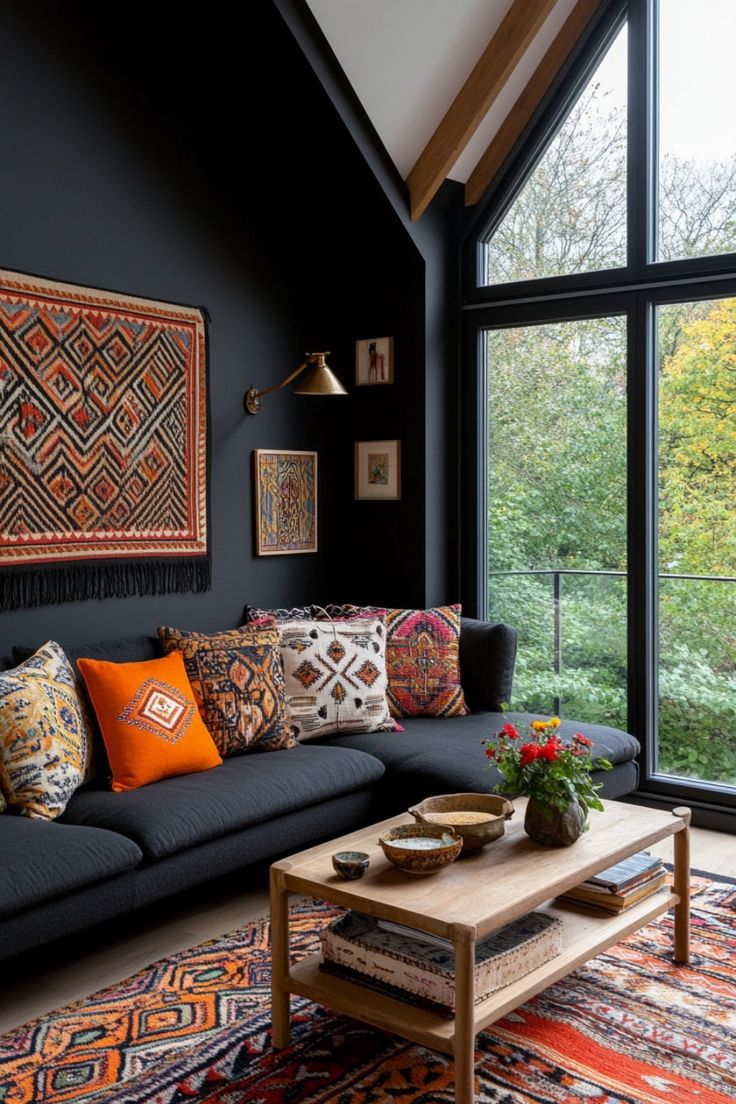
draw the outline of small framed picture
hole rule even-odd
[[[388,337],[363,339],[356,341],[356,385],[371,385],[390,384],[394,382],[393,350],[393,337]]]
[[[361,500],[398,500],[401,496],[401,443],[397,440],[355,442],[355,498]]]
[[[317,552],[317,452],[256,449],[254,455],[256,550],[257,556]]]

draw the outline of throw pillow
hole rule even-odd
[[[384,616],[387,633],[386,655],[388,679],[388,699],[394,717],[428,716],[460,716],[468,714],[460,679],[459,648],[461,608],[460,604],[424,610],[385,609],[380,607],[349,604],[328,604],[323,611],[324,617],[337,620],[368,616]]]
[[[422,716],[462,716],[468,713],[461,684],[459,662],[460,604],[423,610],[397,609],[386,611],[388,688],[388,697],[392,715],[401,717]]]
[[[8,805],[33,818],[53,819],[62,813],[72,795],[90,770],[92,742],[70,663],[59,645],[50,640],[32,656],[15,668],[0,674],[0,789]]]
[[[77,662],[95,711],[107,752],[112,776],[111,789],[118,792],[132,790],[166,777],[206,770],[219,765],[222,761],[215,745],[200,716],[181,654],[175,652],[162,658],[141,662],[119,663],[81,658]]]
[[[265,609],[251,606],[246,604],[243,611],[243,621],[248,625],[262,621],[271,619],[278,622],[285,621],[300,621],[311,620],[315,618],[315,607],[310,605],[301,607]]]
[[[205,634],[160,627],[158,633],[164,652],[180,651],[202,717],[222,757],[253,750],[268,751],[295,746],[285,700],[284,680],[280,656],[278,631],[271,620],[269,628],[252,626],[215,634]]]
[[[286,690],[286,703],[297,738],[302,741],[337,732],[343,733],[394,730],[386,697],[387,681],[385,658],[386,629],[380,619],[340,622],[296,621],[281,623],[279,629]]]

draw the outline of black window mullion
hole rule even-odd
[[[640,766],[642,778],[651,778],[656,734],[656,604],[657,599],[656,556],[656,421],[655,397],[656,361],[653,305],[641,296],[637,296],[629,316],[628,469],[628,622],[629,656],[628,686],[629,728],[641,743]]]

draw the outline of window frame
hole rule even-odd
[[[714,784],[659,775],[654,771],[657,709],[657,397],[656,311],[660,305],[736,295],[736,252],[664,262],[654,260],[658,230],[657,207],[656,45],[658,0],[605,0],[479,208],[467,213],[461,235],[461,338],[460,468],[463,491],[460,497],[460,594],[467,611],[477,616],[487,616],[487,527],[484,523],[487,488],[487,369],[478,353],[484,330],[618,314],[628,317],[627,559],[628,563],[629,728],[641,741],[639,796],[646,800],[668,804],[687,802],[697,810],[699,824],[733,830],[736,792]],[[628,100],[627,263],[625,267],[490,286],[478,283],[480,243],[502,219],[624,20],[628,20]]]

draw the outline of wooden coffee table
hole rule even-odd
[[[525,799],[517,799],[515,813],[502,838],[432,875],[415,875],[398,870],[384,856],[377,841],[382,830],[411,819],[406,813],[282,860],[271,866],[272,1018],[274,1047],[286,1047],[290,1036],[290,993],[298,994],[377,1027],[452,1056],[455,1062],[455,1097],[457,1104],[472,1104],[474,1097],[474,1046],[477,1033],[561,977],[674,906],[674,962],[685,963],[689,958],[689,809],[679,808],[670,813],[618,802],[606,802],[604,813],[591,812],[590,829],[570,848],[552,849],[535,844],[523,832]],[[289,950],[289,896],[291,892],[305,894],[367,914],[405,924],[451,939],[455,951],[456,1005],[452,1020],[319,970],[320,954],[292,965]],[[475,942],[543,904],[564,921],[563,950],[555,958],[476,1004],[474,989]],[[603,915],[576,904],[550,900],[598,872],[670,835],[674,836],[674,889],[663,889],[619,914]],[[362,850],[371,854],[370,870],[358,881],[344,881],[332,870],[331,854],[340,850]]]

